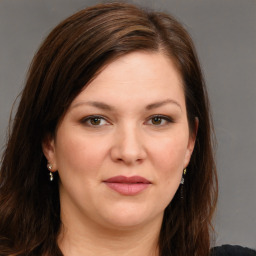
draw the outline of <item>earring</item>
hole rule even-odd
[[[52,168],[52,164],[48,163],[47,164],[48,171],[49,169],[51,172]]]
[[[182,200],[184,197],[184,181],[185,181],[184,177],[186,173],[186,169],[184,169],[183,172],[180,184],[181,184],[180,192],[180,196]]]
[[[53,178],[53,174],[54,173],[50,172],[49,171],[50,181],[53,181],[54,177]]]
[[[49,171],[50,181],[53,181],[54,177],[53,178],[52,167],[53,169],[52,164],[48,163],[47,163],[47,167]]]
[[[184,177],[186,173],[186,168],[185,170],[184,168],[183,173],[180,184],[182,184],[183,186],[185,179],[184,181]]]

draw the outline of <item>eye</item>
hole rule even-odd
[[[108,125],[109,123],[104,117],[100,116],[89,116],[87,117],[82,119],[81,122],[86,125],[89,126],[93,127],[94,125],[94,127],[99,126]]]
[[[150,118],[148,121],[149,124],[156,126],[160,126],[167,125],[169,123],[173,122],[172,118],[167,116],[160,115],[156,115],[151,117]]]

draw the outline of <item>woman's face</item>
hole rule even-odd
[[[170,59],[159,53],[134,52],[120,58],[109,64],[73,101],[58,128],[55,139],[43,142],[44,152],[48,160],[59,173],[60,179],[60,197],[62,218],[72,219],[77,225],[81,224],[120,228],[131,227],[162,220],[164,210],[172,199],[180,184],[183,170],[188,165],[194,145],[195,136],[189,132],[184,93],[181,76]]]

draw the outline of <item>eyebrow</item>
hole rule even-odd
[[[172,99],[166,99],[166,100],[158,102],[153,103],[146,106],[146,109],[149,110],[157,108],[167,104],[174,104],[180,108],[181,109],[182,109],[180,104],[176,101]]]
[[[91,106],[104,110],[113,111],[115,108],[114,107],[102,102],[94,101],[89,101],[85,102],[79,102],[73,105],[72,108],[78,107],[78,106],[86,104],[84,105],[87,105]]]
[[[112,106],[102,102],[94,101],[85,101],[87,102],[81,101],[83,102],[79,102],[73,105],[72,108],[74,108],[83,105],[87,105],[91,106],[104,110],[110,111],[114,111],[116,108]],[[168,104],[174,104],[177,106],[181,109],[182,109],[180,104],[176,101],[172,99],[168,99],[161,101],[152,103],[146,106],[145,108],[146,110],[150,110],[161,107],[162,106]]]

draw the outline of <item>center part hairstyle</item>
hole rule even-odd
[[[80,11],[60,23],[49,35],[42,44],[35,56],[29,70],[25,87],[22,93],[19,106],[11,127],[11,130],[2,159],[0,178],[0,255],[53,256],[62,255],[57,243],[59,233],[61,225],[59,194],[59,175],[55,173],[54,181],[50,182],[47,167],[47,161],[42,151],[42,141],[48,136],[54,137],[59,124],[73,100],[100,72],[107,64],[126,54],[136,51],[150,52],[154,53],[159,52],[170,58],[176,66],[182,77],[189,125],[191,133],[195,127],[195,120],[198,119],[199,123],[194,151],[187,169],[182,196],[180,187],[165,211],[159,241],[160,256],[205,256],[209,254],[211,239],[211,220],[215,208],[217,196],[217,181],[213,150],[212,125],[207,94],[200,67],[192,41],[185,29],[172,16],[162,13],[143,10],[133,5],[122,3],[110,3],[97,5]]]

